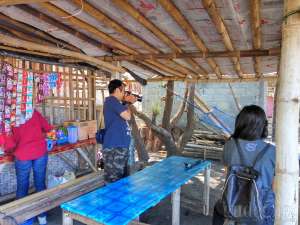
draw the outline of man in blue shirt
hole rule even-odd
[[[104,104],[103,108],[105,124],[105,134],[103,142],[103,152],[104,172],[105,182],[113,182],[119,180],[127,175],[127,166],[129,154],[129,149],[131,133],[131,130],[128,123],[131,117],[131,113],[126,105],[122,104],[122,102],[132,103],[136,102],[136,97],[129,95],[125,95],[125,84],[120,80],[116,79],[109,82],[108,88],[110,96],[106,98]]]

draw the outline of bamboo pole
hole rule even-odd
[[[171,0],[157,0],[160,4],[177,23],[186,33],[191,39],[197,48],[202,52],[208,52],[208,48],[205,45],[205,44],[198,34],[189,22],[182,14],[181,12]],[[218,78],[222,78],[222,74],[221,70],[214,59],[209,58],[208,57],[207,62]]]
[[[276,202],[275,225],[298,225],[298,193],[299,184],[298,178],[299,174],[298,153],[298,139],[299,117],[300,64],[299,63],[300,41],[300,16],[299,12],[300,4],[300,0],[284,0],[284,18],[282,29],[282,48],[278,95],[276,101],[277,105],[276,114],[276,171],[275,182]]]
[[[129,2],[121,0],[113,0],[114,4],[118,6],[118,8],[119,8],[126,12],[132,17],[140,23],[146,28],[150,31],[160,40],[170,47],[174,52],[179,53],[183,53],[183,51],[169,36],[164,33],[149,20],[141,13],[132,6]],[[194,60],[189,58],[185,60],[195,69],[195,70],[198,74],[202,74],[207,75],[207,71],[202,67]]]
[[[204,7],[209,15],[216,28],[218,32],[221,36],[224,44],[227,50],[232,51],[235,49],[235,48],[232,41],[231,40],[229,33],[216,5],[215,0],[202,0],[202,3]],[[238,57],[234,57],[230,59],[232,60],[233,66],[236,71],[238,76],[241,78],[243,77],[243,73],[241,67]]]
[[[53,4],[49,3],[41,3],[40,6],[59,17],[66,17],[66,19],[69,23],[74,25],[75,26],[88,31],[107,43],[109,43],[116,48],[128,54],[138,54],[138,52],[134,49],[124,44],[118,40],[109,35],[95,27],[87,23],[82,20],[72,16],[64,10],[61,9]],[[162,70],[171,71],[174,73],[178,73],[179,77],[181,74],[175,69],[171,68],[171,67],[157,61],[151,60],[148,61],[152,63],[152,64],[156,63],[156,66],[161,68]],[[123,73],[127,72],[123,70],[121,70],[114,70]],[[114,29],[118,29],[115,26]]]
[[[261,0],[252,0],[250,1],[251,11],[250,9],[251,14],[251,18],[252,34],[253,46],[255,50],[260,49],[262,45],[261,28],[261,15],[260,11],[261,7]],[[253,58],[254,62],[254,69],[257,77],[259,78],[261,75],[261,63],[259,58],[255,57]]]

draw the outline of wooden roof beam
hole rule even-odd
[[[51,13],[59,17],[64,17],[66,21],[83,29],[88,31],[94,35],[98,37],[106,43],[110,45],[114,48],[116,48],[122,51],[127,52],[131,54],[134,54],[134,50],[126,46],[122,43],[96,28],[96,27],[91,25],[86,22],[75,17],[70,17],[69,18],[70,14],[62,9],[61,9],[50,3],[39,3],[41,4],[38,4]]]
[[[133,42],[137,44],[148,51],[152,53],[160,53],[160,51],[153,46],[142,39],[138,37],[129,31],[117,22],[112,19],[99,10],[97,9],[92,5],[87,2],[85,2],[83,11],[92,16],[102,23],[103,23],[107,26],[112,28]],[[170,66],[179,71],[186,74],[192,74],[197,75],[195,72],[181,65],[176,62],[172,62],[168,60],[166,60],[166,62],[171,65]],[[80,1],[82,0],[72,0],[70,1],[78,7],[81,7],[82,2]]]
[[[5,50],[10,52],[14,52],[27,54],[32,55],[39,56],[52,58],[56,58],[58,59],[62,57],[61,55],[45,53],[34,51],[26,50],[19,48],[12,47],[0,45],[0,49]]]
[[[72,51],[50,46],[40,45],[42,44],[37,44],[33,42],[25,41],[11,37],[7,35],[0,34],[0,42],[4,45],[10,46],[12,47],[21,48],[32,51],[36,51],[45,53],[62,55],[63,56],[78,59],[84,60],[84,61],[93,63],[104,68],[109,71],[125,72],[125,70],[110,63],[106,62],[105,62],[94,57],[88,56],[84,54]]]
[[[62,17],[66,17],[66,20],[70,23],[87,31],[93,34],[102,40],[108,43],[115,48],[117,48],[123,52],[134,55],[138,54],[135,50],[125,45],[117,40],[116,40],[105,33],[101,31],[95,27],[75,17],[70,17],[70,14],[52,4],[48,3],[42,3],[39,5],[46,9],[50,12],[57,16]],[[176,74],[178,76],[184,76],[183,74],[179,72],[174,69],[170,68],[165,65],[155,62],[156,65],[158,65],[166,71],[172,71],[172,74]],[[151,59],[150,63],[155,63]]]
[[[91,38],[85,34],[75,30],[72,28],[64,24],[59,21],[52,18],[47,15],[40,12],[28,6],[24,5],[19,5],[18,8],[25,11],[34,17],[62,30],[70,34],[75,36],[83,41],[85,41],[92,45],[105,51],[109,53],[118,51],[115,49],[113,49],[108,47],[102,43],[101,43],[97,40]],[[177,76],[179,75],[178,73]]]
[[[252,40],[253,48],[256,49],[261,49],[262,45],[261,30],[261,19],[260,6],[261,1],[259,0],[252,0],[250,1],[251,9],[251,18],[252,36]],[[259,58],[255,57],[254,58],[254,69],[257,77],[259,77],[262,75],[261,72],[261,63]]]
[[[51,0],[0,0],[0,6],[8,6],[22,4],[40,3],[44,2],[48,2]]]
[[[40,12],[37,10],[25,5],[18,5],[20,6],[15,6],[29,14],[38,19],[62,30],[69,34],[73,35],[82,40],[87,42],[100,49],[106,52],[111,53],[112,51],[112,49],[103,44],[96,40],[91,38],[83,33],[78,31],[76,31],[72,28],[49,16]]]
[[[224,45],[225,45],[226,49],[230,51],[234,51],[235,49],[230,37],[230,36],[223,20],[221,16],[220,15],[219,10],[218,10],[214,0],[202,0],[202,3],[216,27],[217,30],[222,37]],[[239,60],[239,58],[235,57],[231,58],[231,59],[234,65],[234,69],[235,69],[239,77],[242,78],[243,76],[243,72],[242,72]]]
[[[188,21],[181,13],[177,7],[169,0],[158,0],[159,2],[163,7],[173,18],[188,35],[199,50],[207,54],[208,50],[208,49],[200,38],[197,33]],[[219,67],[214,60],[209,58],[207,61],[210,66],[218,78],[222,78],[222,75],[221,71]]]
[[[168,58],[166,59],[185,58],[202,58],[207,59],[205,58],[232,57],[240,58],[243,57],[251,57],[274,56],[280,56],[280,52],[281,52],[280,48],[275,48],[273,49],[269,49],[251,50],[231,51],[209,52],[205,54],[201,52],[195,52],[175,53],[153,54],[145,54],[131,55],[109,56],[104,56],[98,57],[98,58],[108,62],[111,61],[120,61],[124,60],[129,61],[141,60],[150,59],[161,59]]]
[[[146,50],[152,53],[159,53],[159,51],[153,46],[140,38],[139,38],[125,28],[117,22],[112,19],[99,10],[97,9],[86,1],[85,0],[83,11],[96,19],[107,26],[112,28],[127,38]],[[82,3],[81,0],[71,0],[72,3],[78,7],[81,7]]]
[[[57,45],[63,48],[66,48],[70,50],[77,51],[81,51],[80,49],[66,42],[53,37],[50,35],[27,24],[20,22],[9,17],[1,13],[0,14],[0,21],[2,21],[8,24],[13,26],[15,28],[20,30],[24,33],[30,34],[56,44]]]
[[[183,50],[177,46],[175,42],[172,40],[164,33],[150,21],[145,17],[137,10],[127,1],[121,0],[113,0],[114,4],[124,11],[128,13],[130,16],[136,20],[155,35],[156,37],[170,47],[171,49],[177,53],[183,53]],[[194,67],[197,73],[202,75],[207,76],[207,71],[199,65],[198,64],[195,60],[191,59],[186,59],[187,62]]]
[[[23,40],[34,42],[40,44],[42,44],[48,46],[55,46],[54,44],[42,39],[38,38],[33,35],[31,35],[31,36],[25,33],[19,31],[15,29],[12,29],[0,23],[0,29],[4,30],[9,33],[15,37],[16,37]]]
[[[276,81],[278,77],[276,76],[263,76],[259,78],[255,77],[248,78],[250,77],[238,78],[231,78],[213,79],[184,79],[181,77],[169,77],[157,78],[153,78],[147,79],[147,82],[153,82],[170,81],[168,80],[177,81],[191,82],[206,83],[233,83],[252,82],[256,82],[261,80],[268,81]]]

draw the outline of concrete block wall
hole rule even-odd
[[[208,83],[204,84],[198,83],[196,86],[196,91],[199,96],[211,107],[216,107],[221,110],[230,115],[236,116],[239,112],[235,104],[234,99],[232,95],[229,87],[227,83]],[[255,104],[265,108],[266,97],[267,91],[267,87],[265,82],[252,82],[248,83],[232,83],[231,85],[235,94],[237,97],[239,102],[242,107],[246,105]],[[163,86],[166,82],[156,82],[154,83],[149,83],[143,87],[143,103],[142,107],[143,111],[149,116],[151,116],[152,109],[153,105],[158,104],[160,105],[161,112],[158,118],[160,122],[162,117],[164,107],[164,103],[161,98],[165,97],[166,90]],[[185,84],[182,82],[175,82],[175,86],[174,91],[181,96],[183,96],[185,88]],[[174,99],[173,112],[172,110],[173,115],[177,110],[181,102],[181,98],[175,96]],[[179,124],[184,124],[185,120],[185,116],[183,116],[183,120]]]

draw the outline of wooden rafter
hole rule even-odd
[[[0,0],[0,6],[8,6],[13,5],[24,4],[39,3],[45,2],[49,2],[51,0]]]
[[[40,56],[52,58],[62,58],[62,56],[61,55],[45,53],[35,51],[25,50],[24,49],[11,47],[0,45],[0,49],[5,50],[12,52],[24,53],[26,54]]]
[[[16,29],[21,30],[24,34],[26,31],[26,33],[43,39],[53,43],[64,48],[75,51],[81,51],[78,48],[65,42],[55,38],[50,35],[31,26],[21,22],[15,20],[1,13],[0,14],[0,21],[6,23],[6,25],[11,25]]]
[[[171,77],[155,78],[151,78],[146,81],[151,82],[156,82],[172,80],[175,81],[196,82],[203,83],[227,83],[246,82],[256,82],[261,80],[268,81],[273,81],[277,80],[278,77],[276,76],[271,76],[263,77],[263,76],[259,78],[255,77],[247,78],[231,78],[213,79],[184,79],[181,77]]]
[[[33,35],[29,35],[25,33],[19,31],[15,29],[12,29],[0,23],[0,29],[6,31],[15,37],[16,37],[23,40],[34,42],[40,44],[42,44],[48,46],[55,46],[54,44],[46,40],[36,37]]]
[[[174,51],[177,53],[183,53],[183,50],[177,46],[175,42],[172,40],[164,33],[150,21],[145,17],[137,10],[127,1],[121,0],[113,0],[113,1],[118,7],[124,11],[125,11],[132,17],[140,23],[149,30],[157,37]],[[203,68],[195,61],[191,59],[187,59],[187,62],[193,66],[196,70],[198,74],[200,74],[207,75],[207,71]]]
[[[261,35],[261,22],[260,5],[261,1],[259,0],[252,0],[250,1],[251,7],[251,22],[252,32],[253,48],[256,49],[261,49],[262,44],[260,43],[262,42]],[[254,58],[254,69],[257,77],[260,77],[261,75],[261,63],[259,58],[255,57]]]
[[[208,58],[229,57],[251,57],[272,56],[279,56],[280,54],[280,48],[273,48],[275,49],[255,50],[251,50],[231,51],[209,52],[205,54],[201,52],[194,52],[176,53],[154,54],[144,54],[132,55],[110,56],[106,56],[98,57],[101,59],[105,61],[120,61],[124,60],[129,61],[133,61],[138,59],[142,60],[149,59],[157,58],[156,59],[166,58],[170,59],[179,58]]]
[[[36,18],[45,22],[66,32],[77,37],[78,38],[86,42],[91,44],[96,47],[106,52],[112,52],[112,49],[103,44],[96,40],[89,37],[83,33],[78,31],[76,31],[72,28],[64,24],[59,21],[48,16],[28,6],[24,5],[19,5],[18,8],[22,10]]]
[[[115,48],[114,50],[101,43],[97,40],[93,39],[89,37],[83,33],[76,31],[72,28],[66,25],[65,25],[58,21],[30,7],[23,5],[19,5],[18,8],[25,11],[36,18],[41,20],[70,34],[75,36],[80,39],[87,42],[95,47],[97,47],[107,52],[112,52],[112,51],[116,52]],[[156,73],[159,74],[157,68],[153,66],[149,66],[145,65],[145,66],[150,68],[150,70],[154,70],[158,72]],[[146,63],[144,61],[143,64],[135,62],[137,64],[142,65]]]
[[[125,45],[119,41],[115,39],[91,25],[75,17],[70,17],[70,14],[63,10],[50,3],[41,3],[40,6],[41,6],[57,16],[61,17],[65,17],[67,21],[75,26],[76,26],[88,31],[107,43],[108,43],[114,47],[119,49],[127,54],[132,54],[134,55],[139,53],[135,50]],[[150,63],[155,63],[160,66],[160,68],[168,72],[168,71],[172,71],[172,74],[176,74],[178,76],[184,76],[183,74],[175,70],[157,62],[152,61],[154,60],[149,60]]]
[[[136,61],[136,62],[131,63],[147,71],[149,71],[155,75],[153,76],[157,75],[155,76],[165,77],[166,75],[164,74],[155,67],[154,67],[150,65],[146,65],[142,63]]]
[[[177,7],[169,0],[158,0],[159,2],[163,7],[173,18],[181,27],[188,35],[199,50],[205,53],[209,52],[207,47],[206,47],[204,43],[191,25],[188,21],[181,13]],[[213,59],[207,59],[207,61],[210,66],[213,70],[218,78],[222,78],[222,73],[219,67]]]
[[[226,49],[230,51],[234,51],[235,49],[230,37],[229,33],[221,16],[220,15],[219,10],[218,10],[214,0],[202,0],[202,3],[204,7],[208,13],[213,22],[214,23],[217,30],[222,37],[224,45],[225,45]],[[243,72],[242,72],[239,60],[237,57],[231,58],[231,59],[234,65],[234,67],[239,77],[242,78],[243,76]]]
[[[92,16],[103,23],[107,26],[111,27],[118,32],[130,40],[134,43],[135,43],[152,53],[162,53],[152,45],[148,43],[142,39],[138,37],[108,16],[104,14],[104,13],[97,9],[92,5],[85,1],[83,10],[88,14]],[[184,67],[176,62],[172,62],[168,60],[166,60],[166,62],[171,65],[170,66],[179,71],[185,74],[192,74],[196,75],[196,73],[188,68]],[[72,3],[79,7],[81,7],[82,2],[80,1],[82,0],[71,0]],[[155,61],[154,58],[153,61]]]
[[[65,50],[60,48],[38,44],[32,42],[20,40],[7,35],[0,34],[0,43],[4,44],[5,45],[13,47],[20,48],[32,51],[36,51],[46,53],[62,55],[66,57],[71,57],[77,59],[81,59],[87,62],[89,62],[99,65],[97,66],[101,66],[107,70],[112,71],[123,72],[127,72],[122,68],[118,67],[110,63],[105,62],[94,57],[88,56],[84,54],[68,50]]]
[[[122,43],[96,28],[96,27],[91,25],[86,22],[75,17],[70,17],[69,18],[70,14],[63,10],[50,3],[40,3],[39,5],[43,7],[43,8],[59,17],[64,17],[66,21],[79,27],[90,32],[98,37],[106,43],[122,51],[127,52],[131,54],[135,54],[135,51],[130,48],[126,46]]]

